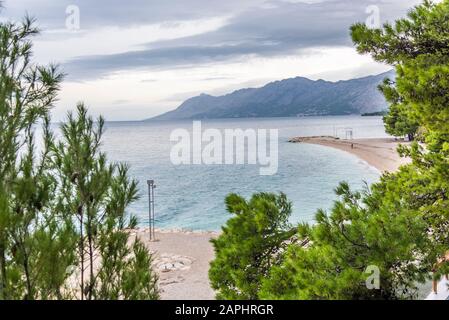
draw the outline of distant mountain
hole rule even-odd
[[[205,94],[189,99],[180,105],[177,109],[156,117],[150,120],[210,119],[215,118],[281,117],[367,114],[387,110],[387,104],[383,96],[378,90],[378,86],[386,77],[395,78],[394,70],[378,75],[344,81],[332,82],[321,80],[314,81],[303,77],[298,77],[270,83],[261,88],[242,89],[223,96],[213,96]]]

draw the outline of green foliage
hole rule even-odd
[[[73,253],[69,250],[60,249],[61,244],[70,245],[73,233],[64,216],[53,211],[52,195],[57,185],[48,167],[50,147],[52,143],[52,136],[49,130],[48,112],[55,101],[62,77],[55,66],[43,67],[31,63],[32,49],[30,38],[39,32],[33,26],[33,20],[27,17],[21,24],[7,23],[0,24],[0,299],[63,298],[62,286],[67,278],[66,269],[73,261]],[[40,155],[35,146],[35,137],[34,128],[39,122],[43,122],[43,144]]]
[[[77,298],[100,299],[158,299],[158,294],[155,276],[151,267],[152,257],[143,244],[137,239],[132,242],[126,229],[136,227],[136,221],[133,217],[127,220],[125,209],[136,197],[137,189],[136,182],[129,179],[127,166],[119,164],[108,164],[106,156],[99,151],[104,122],[101,118],[96,126],[83,106],[79,106],[77,118],[70,114],[68,122],[61,127],[62,139],[56,143],[50,128],[49,113],[56,99],[63,76],[56,66],[41,67],[32,63],[32,46],[31,37],[38,33],[31,18],[27,18],[21,23],[0,23],[0,299],[60,299]],[[35,127],[42,123],[41,135],[35,134]],[[75,283],[79,286],[72,291],[71,283]],[[75,269],[82,279],[77,282]]]
[[[369,29],[365,24],[357,24],[351,27],[352,38],[361,54],[369,53],[377,61],[395,65],[397,76],[395,84],[387,84],[383,93],[394,92],[394,101],[389,100],[393,105],[392,114],[387,125],[388,129],[395,118],[399,118],[397,127],[401,131],[409,125],[404,125],[403,117],[409,117],[411,122],[416,122],[427,131],[436,132],[447,136],[449,132],[449,111],[447,107],[449,100],[449,18],[449,1],[445,0],[440,3],[426,1],[409,12],[408,17],[397,21],[394,25],[387,24],[381,29]],[[392,94],[386,94],[387,99],[391,98]]]
[[[431,279],[432,270],[436,279],[449,270],[449,263],[442,260],[449,248],[449,110],[449,0],[438,3],[427,1],[410,11],[407,18],[398,20],[394,25],[386,24],[380,29],[370,29],[363,24],[356,24],[351,29],[351,35],[360,53],[369,53],[377,61],[390,64],[396,67],[396,82],[387,79],[380,88],[390,104],[390,112],[385,118],[386,130],[393,135],[408,135],[413,138],[418,129],[422,132],[425,146],[415,142],[409,147],[401,146],[398,151],[402,156],[411,158],[413,163],[401,167],[397,172],[384,174],[380,181],[361,193],[352,191],[344,182],[336,191],[339,198],[330,212],[318,211],[315,225],[305,224],[299,227],[298,237],[299,241],[289,244],[286,250],[274,256],[279,263],[273,264],[268,273],[254,281],[251,298],[276,299],[408,299],[416,297],[417,285]],[[243,242],[232,242],[232,238],[240,240],[237,226],[227,229],[225,234],[231,245],[221,244],[218,258],[229,248],[233,263],[226,264],[226,260],[215,266],[214,276],[224,279],[217,288],[222,292],[241,293],[242,289],[235,284],[236,275],[245,274],[244,270],[251,270],[254,262],[245,260],[241,264],[237,254],[258,235],[248,234]],[[366,281],[370,279],[369,266],[379,269],[380,288],[376,290],[367,285]],[[234,297],[229,293],[223,298]]]
[[[87,115],[87,110],[81,103],[77,108],[77,116],[69,113],[67,122],[61,125],[62,139],[54,148],[54,162],[60,184],[58,203],[58,209],[73,217],[78,228],[78,257],[80,281],[80,299],[156,299],[158,295],[155,276],[151,269],[151,256],[140,241],[136,239],[131,249],[129,245],[129,235],[127,230],[136,228],[137,222],[135,218],[127,219],[125,211],[128,205],[137,199],[137,182],[128,178],[128,168],[123,164],[108,163],[105,154],[100,151],[101,138],[104,131],[104,121],[101,117],[96,122]]]
[[[383,120],[385,125],[386,133],[398,137],[407,136],[409,141],[414,141],[419,128],[417,122],[413,121],[410,116],[407,112],[403,105],[391,105],[388,114],[384,116]]]
[[[419,127],[423,129],[426,148],[415,143],[410,148],[400,147],[400,153],[411,158],[413,163],[403,167],[395,174],[384,174],[380,182],[372,186],[372,190],[363,194],[350,192],[348,185],[342,184],[337,190],[340,199],[329,214],[321,211],[317,214],[315,226],[305,225],[300,228],[299,236],[310,241],[307,247],[293,245],[287,250],[283,265],[273,268],[270,276],[264,283],[260,296],[264,298],[311,299],[407,299],[416,297],[417,285],[429,279],[430,273],[449,247],[448,227],[449,171],[448,153],[449,113],[448,53],[449,47],[449,0],[436,4],[426,1],[409,12],[408,18],[399,20],[393,25],[385,24],[382,29],[370,29],[362,24],[356,24],[351,29],[352,37],[360,53],[370,53],[376,61],[392,64],[396,67],[396,82],[387,79],[380,88],[390,105],[390,111],[384,119],[388,133],[399,136],[408,135],[412,141]],[[365,283],[368,276],[365,271],[371,264],[380,270],[380,290],[369,290]]]
[[[257,299],[262,280],[266,277],[273,266],[279,265],[282,251],[286,245],[286,241],[292,237],[296,230],[292,230],[288,220],[291,214],[291,204],[283,193],[279,195],[262,193],[255,195],[248,201],[238,195],[232,194],[228,196],[226,200],[227,210],[234,215],[223,228],[223,232],[217,239],[212,240],[216,255],[215,259],[211,264],[209,275],[213,289],[217,290],[217,299]]]
[[[309,240],[310,244],[306,247],[292,245],[287,252],[284,264],[273,269],[271,275],[264,284],[260,297],[269,298],[339,299],[399,299],[416,297],[416,285],[430,279],[430,273],[449,247],[448,227],[449,171],[448,153],[449,113],[448,53],[449,47],[449,0],[436,4],[426,1],[409,12],[408,18],[399,20],[393,25],[385,24],[382,29],[370,29],[362,24],[356,24],[351,29],[352,37],[360,53],[370,53],[376,61],[395,65],[397,73],[395,83],[387,79],[380,88],[391,105],[389,113],[385,118],[387,132],[394,135],[409,135],[412,141],[419,127],[423,129],[426,148],[415,143],[410,147],[401,147],[398,152],[413,159],[412,164],[403,167],[395,174],[384,174],[380,182],[372,186],[372,191],[362,194],[350,192],[346,184],[341,185],[337,192],[342,198],[335,205],[329,215],[324,212],[318,212],[316,226],[302,225],[299,236]],[[380,290],[369,290],[364,283],[367,276],[364,271],[371,264],[380,270]]]
[[[416,294],[416,282],[422,282],[426,277],[426,254],[429,243],[426,233],[427,225],[418,211],[401,205],[396,198],[387,198],[393,194],[390,189],[387,197],[385,188],[391,184],[390,177],[385,177],[383,182],[373,186],[373,191],[366,190],[364,193],[352,192],[347,184],[343,182],[335,191],[340,198],[329,214],[323,211],[319,211],[314,225],[305,224],[300,227],[299,237],[307,240],[307,245],[291,245],[286,253],[284,263],[272,270],[270,277],[265,280],[261,294],[261,298],[276,299],[390,299],[413,298]],[[370,275],[367,271],[371,265],[379,269],[380,290],[372,290],[366,285]]]
[[[438,3],[429,0],[425,0],[422,4],[410,10],[406,18],[397,20],[394,25],[388,23],[379,29],[371,29],[364,24],[358,23],[351,27],[351,32],[352,38],[357,47],[358,52],[362,54],[369,53],[375,60],[393,65],[398,65],[417,58],[436,56],[441,58],[449,53],[449,48],[447,45],[449,41],[448,29],[449,25],[449,21],[447,18],[448,7],[449,3],[445,0]]]
[[[389,110],[383,119],[385,126],[386,132],[391,135],[399,137],[402,136],[407,136],[410,142],[414,140],[419,128],[419,124],[413,117],[413,115],[408,107],[403,102],[395,87],[395,84],[389,79],[385,79],[384,83],[379,88],[387,100],[390,104]]]
[[[352,36],[359,52],[371,54],[375,60],[395,65],[397,73],[396,83],[387,83],[383,88],[384,93],[393,105],[393,111],[397,108],[410,119],[414,119],[422,129],[425,146],[414,144],[410,148],[402,147],[400,153],[411,158],[414,163],[396,174],[389,186],[392,190],[384,196],[397,195],[403,205],[413,205],[412,209],[422,214],[428,226],[428,236],[432,242],[428,254],[433,257],[434,262],[444,255],[449,247],[447,232],[447,219],[449,191],[449,86],[449,0],[438,3],[427,1],[410,11],[407,18],[398,20],[393,26],[387,24],[381,29],[370,30],[366,26],[358,24],[352,27]]]

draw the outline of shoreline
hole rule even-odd
[[[349,140],[338,139],[338,138],[327,136],[316,136],[314,137],[296,137],[289,140],[292,143],[304,143],[325,146],[344,151],[353,155],[364,161],[381,172],[395,172],[403,165],[410,163],[410,159],[401,158],[397,152],[397,147],[401,144],[406,145],[410,142],[399,141],[392,138],[355,139]]]
[[[220,233],[216,231],[196,231],[181,229],[156,229],[156,241],[150,241],[147,227],[135,230],[130,230],[131,240],[136,237],[142,240],[153,254],[154,259],[153,266],[159,277],[159,287],[162,300],[215,300],[215,295],[208,278],[209,264],[214,258],[214,250],[210,240],[216,238]],[[396,151],[396,149],[400,142],[391,138],[381,139],[366,139],[342,140],[331,137],[296,137],[289,141],[295,143],[306,143],[335,148],[352,154],[382,172],[387,171],[394,172],[402,165],[408,162],[407,159],[400,158]]]

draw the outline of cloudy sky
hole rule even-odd
[[[40,63],[58,62],[68,75],[64,83],[58,104],[54,111],[54,119],[58,120],[79,101],[85,101],[94,115],[103,114],[109,120],[131,120],[148,118],[175,108],[185,99],[203,93],[219,95],[244,87],[256,87],[271,81],[298,76],[303,76],[313,79],[340,80],[380,73],[391,68],[372,62],[368,56],[359,56],[352,47],[348,31],[349,26],[356,21],[374,23],[378,14],[381,22],[390,21],[405,15],[410,7],[421,1],[417,0],[182,0],[3,0],[4,9],[0,15],[2,20],[18,20],[26,13],[37,18],[42,32],[35,40],[35,58]]]

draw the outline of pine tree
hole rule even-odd
[[[73,298],[102,299],[158,299],[157,279],[151,267],[152,258],[147,248],[138,239],[131,243],[127,229],[136,227],[136,219],[126,215],[126,207],[136,199],[137,188],[136,182],[128,178],[128,168],[121,164],[108,164],[106,157],[99,149],[104,123],[101,118],[97,128],[84,107],[79,106],[77,119],[70,115],[68,122],[62,126],[63,139],[56,143],[50,127],[50,111],[55,102],[63,76],[54,65],[43,67],[32,63],[32,37],[38,33],[33,19],[25,18],[22,23],[0,23],[0,299],[68,299]],[[81,282],[75,292],[71,291],[76,269],[80,270]],[[35,129],[42,124],[42,130]]]
[[[373,186],[373,190],[367,189],[363,192],[353,192],[347,183],[342,183],[335,191],[340,198],[329,213],[321,210],[316,214],[316,222],[312,225],[304,224],[299,227],[298,238],[306,240],[307,245],[290,245],[280,266],[273,268],[269,277],[265,279],[259,296],[265,299],[374,299],[396,299],[415,298],[417,293],[417,284],[428,279],[428,271],[432,266],[431,259],[428,259],[428,250],[431,246],[426,232],[428,226],[419,211],[404,206],[395,198],[396,192],[387,191],[387,186],[394,185],[392,181],[384,181]],[[379,271],[379,286],[378,290],[367,285],[370,267]]]
[[[52,136],[49,129],[49,110],[55,102],[62,76],[55,66],[42,67],[31,63],[32,49],[31,38],[39,32],[33,25],[34,20],[26,17],[22,23],[0,23],[0,30],[0,299],[29,299],[62,297],[61,288],[67,277],[65,269],[72,263],[71,253],[57,247],[62,244],[70,244],[70,226],[59,222],[64,221],[64,217],[53,212],[52,193],[55,188],[55,182],[48,168],[49,148],[52,142]],[[43,144],[40,155],[35,145],[35,127],[39,122],[43,124]]]
[[[449,94],[447,81],[449,73],[449,21],[447,17],[449,10],[449,1],[445,0],[439,3],[427,0],[423,4],[416,7],[408,13],[407,17],[396,21],[394,25],[386,24],[381,29],[371,29],[363,24],[355,24],[351,29],[351,34],[358,51],[363,54],[369,54],[377,61],[390,64],[396,67],[396,81],[386,87],[395,93],[395,101],[403,106],[403,110],[428,131],[438,132],[439,135],[444,135],[446,139],[449,134],[449,112],[447,107]]]
[[[158,299],[158,292],[156,284],[157,279],[151,268],[152,258],[149,252],[137,238],[130,247],[128,230],[136,228],[137,220],[126,215],[126,207],[137,199],[137,181],[129,179],[127,166],[122,164],[108,163],[106,155],[100,149],[102,136],[104,131],[104,120],[100,117],[97,122],[87,115],[87,110],[81,103],[77,108],[77,115],[69,113],[67,122],[61,125],[62,138],[54,148],[54,162],[58,175],[59,188],[57,193],[58,197],[59,209],[74,219],[77,227],[78,245],[77,251],[80,281],[79,282],[79,299]]]
[[[211,264],[209,275],[212,286],[217,292],[217,299],[258,299],[258,294],[262,281],[272,267],[280,264],[281,253],[286,245],[286,241],[294,235],[296,230],[291,227],[288,221],[291,214],[291,204],[284,194],[277,195],[273,194],[262,193],[253,195],[249,201],[235,194],[229,195],[226,200],[227,209],[234,217],[229,219],[220,236],[212,242],[215,249],[215,259]]]
[[[386,133],[387,133],[393,136],[400,137],[407,136],[409,141],[414,141],[419,129],[419,123],[413,116],[410,110],[401,98],[395,87],[395,83],[389,79],[385,79],[383,84],[379,86],[380,91],[381,91],[390,105],[388,113],[383,117]]]
[[[449,51],[449,0],[438,2],[426,0],[408,13],[407,17],[396,21],[393,25],[387,23],[380,29],[370,29],[362,24],[356,24],[351,28],[352,37],[360,53],[369,54],[377,61],[395,65],[397,75],[395,83],[388,84],[385,88],[387,93],[393,93],[400,109],[422,127],[424,146],[415,143],[409,148],[402,147],[399,151],[405,156],[412,158],[413,164],[402,170],[394,177],[397,183],[389,185],[400,194],[403,202],[421,213],[428,224],[428,234],[433,243],[429,248],[429,255],[435,255],[434,263],[444,257],[449,247],[448,221],[449,191]]]

